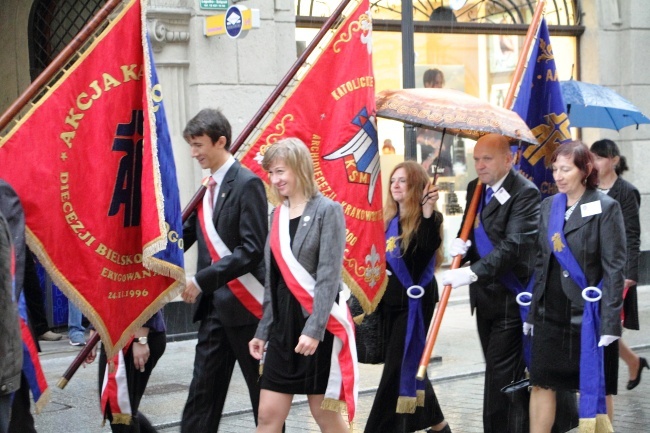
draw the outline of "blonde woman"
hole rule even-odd
[[[294,394],[307,394],[311,412],[322,432],[342,433],[348,431],[348,426],[341,414],[336,412],[345,403],[349,415],[354,413],[358,375],[356,371],[356,348],[354,344],[354,329],[344,300],[339,300],[339,293],[343,286],[341,278],[345,240],[345,222],[341,205],[320,194],[314,179],[314,171],[309,151],[303,142],[293,137],[279,141],[266,150],[262,163],[263,168],[268,172],[274,198],[279,203],[271,218],[271,228],[265,251],[266,274],[263,315],[254,338],[249,344],[250,355],[259,360],[264,358],[257,433],[279,433],[289,412]],[[339,392],[329,395],[337,379],[343,385]],[[330,363],[333,356],[338,357],[339,363]],[[338,399],[343,393],[344,401]]]

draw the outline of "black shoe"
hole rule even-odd
[[[643,368],[650,369],[650,367],[647,361],[644,357],[640,357],[639,360],[639,365],[637,375],[635,379],[633,380],[629,380],[627,384],[627,390],[631,390],[638,386],[641,380],[642,372]]]
[[[425,433],[452,433],[452,432],[448,423],[443,429],[438,431],[434,430],[431,428],[427,429]]]

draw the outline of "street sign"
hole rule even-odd
[[[248,30],[260,27],[260,14],[259,9],[250,9],[244,6],[233,5],[223,14],[206,17],[204,23],[204,36],[212,36],[226,34],[232,38],[242,38],[246,36]]]
[[[224,10],[228,9],[229,4],[229,0],[200,0],[200,9],[215,10]]]
[[[237,38],[241,33],[243,29],[243,17],[242,10],[237,6],[231,6],[226,12],[225,21],[226,29],[226,33],[232,38]]]

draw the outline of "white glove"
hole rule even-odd
[[[450,255],[453,257],[460,255],[464,258],[469,248],[472,244],[471,240],[464,241],[460,238],[455,238],[452,242],[450,246]]]
[[[445,271],[442,275],[441,281],[443,285],[451,285],[453,289],[461,286],[465,286],[477,280],[476,274],[472,271],[470,267],[461,268]]]
[[[524,322],[523,325],[523,334],[533,336],[534,329],[534,325],[526,322]]]
[[[602,335],[598,344],[599,347],[608,346],[612,343],[616,341],[620,338],[619,336],[607,335]]]

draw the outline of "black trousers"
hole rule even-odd
[[[9,433],[36,433],[36,431],[33,417],[30,410],[31,400],[29,384],[25,375],[21,372],[21,382],[20,389],[15,392],[11,409],[11,418],[8,430]]]
[[[130,425],[118,424],[111,423],[111,430],[115,433],[155,433],[156,431],[144,415],[138,412],[139,405],[154,367],[164,352],[166,347],[166,332],[150,332],[148,336],[148,342],[150,350],[150,355],[143,372],[135,368],[133,361],[132,347],[130,347],[125,355],[125,364],[130,402],[133,415],[132,420]],[[106,353],[102,350],[100,354],[99,365],[99,384],[100,396],[107,362]],[[108,413],[107,418],[112,422],[112,415]]]
[[[183,412],[181,424],[181,433],[212,433],[217,432],[226,398],[227,393],[235,363],[238,362],[248,387],[256,425],[258,412],[260,390],[258,381],[259,377],[259,361],[255,360],[249,353],[248,344],[253,337],[257,328],[257,324],[234,327],[223,326],[220,320],[209,315],[200,324],[195,356],[193,375],[186,404]]]
[[[486,364],[484,388],[483,415],[484,433],[524,433],[529,431],[528,405],[529,401],[528,393],[522,392],[509,395],[502,393],[500,389],[512,382],[524,378],[525,370],[525,363],[523,359],[522,336],[522,322],[514,296],[500,309],[492,307],[483,309],[478,305],[477,312],[477,326],[480,340]]]
[[[27,247],[25,259],[25,272],[23,284],[23,288],[29,321],[30,326],[34,333],[36,342],[38,341],[37,337],[45,333],[50,330],[47,320],[43,296],[33,256]]]

